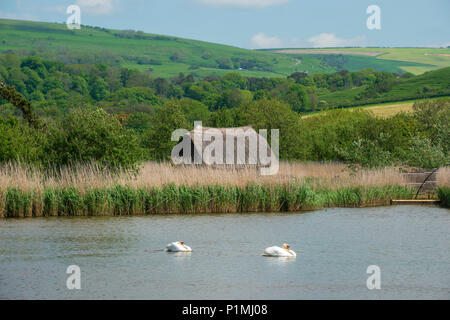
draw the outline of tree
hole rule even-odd
[[[211,113],[207,106],[200,102],[189,98],[184,98],[179,101],[179,103],[189,126],[193,125],[194,121],[203,121],[203,125],[208,125],[209,117],[210,119]]]
[[[137,132],[142,133],[151,128],[152,118],[151,116],[145,113],[139,112],[132,114],[128,119],[125,124],[126,128],[132,129],[136,131]]]
[[[22,69],[26,67],[30,69],[35,71],[42,79],[46,77],[48,74],[48,72],[45,66],[41,57],[35,56],[31,56],[29,57],[24,59],[21,63],[21,67]]]
[[[231,69],[233,68],[233,64],[230,58],[226,57],[220,57],[222,58],[218,58],[216,61],[218,64],[218,68],[223,69]]]
[[[292,79],[297,83],[301,83],[299,82],[308,76],[308,73],[304,72],[295,72],[288,76],[288,79]]]
[[[139,104],[158,105],[161,103],[160,99],[155,95],[155,91],[151,88],[141,87],[134,87],[132,88],[122,88],[111,94],[108,98],[109,101],[125,105],[137,105]]]
[[[210,114],[209,122],[210,126],[220,128],[228,128],[242,126],[248,124],[242,120],[242,108],[222,108]]]
[[[14,87],[6,85],[2,82],[0,82],[0,97],[8,101],[14,106],[22,111],[24,119],[28,122],[29,125],[34,128],[38,128],[39,124],[36,117],[31,103],[27,100],[19,93],[18,93]]]
[[[450,148],[450,98],[443,98],[436,100],[428,100],[415,102],[413,106],[414,113],[414,117],[418,122],[421,127],[421,129],[430,139],[433,145],[441,145],[446,152],[449,152]]]
[[[188,125],[185,116],[179,103],[173,100],[169,100],[164,105],[157,109],[153,118],[153,125],[151,129],[147,131],[144,143],[150,150],[152,158],[159,160],[166,160],[170,158],[172,148],[178,143],[171,141],[172,132],[177,129],[187,129]]]
[[[63,89],[64,87],[64,85],[62,81],[56,77],[55,76],[51,76],[47,78],[46,78],[43,85],[43,92],[46,93],[51,90],[56,89]]]
[[[220,108],[223,107],[228,108],[232,108],[240,106],[248,103],[253,100],[253,96],[251,92],[246,90],[240,90],[236,88],[231,88],[233,89],[228,89],[223,92],[217,103],[216,108]]]
[[[0,162],[18,161],[26,163],[38,163],[43,156],[41,146],[40,134],[38,131],[31,128],[25,124],[20,122],[14,117],[10,117],[6,118],[0,118]]]
[[[105,80],[99,77],[97,77],[91,84],[91,88],[90,93],[92,97],[93,98],[98,101],[105,99],[109,93],[109,89],[108,85]]]
[[[248,89],[248,79],[244,77],[238,73],[234,72],[233,72],[225,74],[221,79],[223,89],[237,88],[243,90]]]
[[[79,76],[75,76],[74,78],[73,76],[71,90],[73,90],[83,95],[87,95],[89,93],[88,86],[87,82],[86,81],[83,77]]]
[[[310,109],[310,102],[309,97],[303,85],[294,84],[289,87],[289,88],[283,98],[283,100],[291,105],[293,110],[297,112],[300,112],[305,111]]]
[[[22,68],[23,73],[27,76],[27,78],[24,82],[26,86],[27,90],[28,93],[32,93],[33,91],[38,89],[43,82],[43,81],[39,76],[36,71],[33,70],[27,67],[23,67],[25,68]]]
[[[243,121],[246,124],[252,125],[255,130],[263,129],[267,129],[269,135],[271,130],[272,129],[279,129],[280,158],[289,159],[296,159],[299,153],[298,144],[299,116],[293,111],[289,105],[274,99],[271,100],[263,99],[261,100],[254,101],[244,108]]]
[[[405,162],[409,165],[428,169],[435,168],[449,164],[449,157],[445,154],[440,145],[433,145],[430,139],[417,136],[411,139],[410,145],[405,154]]]
[[[70,165],[79,162],[89,162],[94,161],[102,167],[115,168],[134,168],[138,161],[142,157],[136,137],[122,127],[120,123],[116,118],[109,115],[102,109],[92,108],[76,108],[63,118],[63,122],[58,122],[54,127],[50,127],[47,136],[47,142],[44,147],[47,162],[47,165],[53,165],[57,166]]]

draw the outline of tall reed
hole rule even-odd
[[[43,171],[16,164],[8,164],[0,167],[0,217],[108,215],[227,212],[267,212],[307,210],[333,206],[350,207],[383,204],[388,204],[391,199],[411,199],[415,191],[406,185],[407,181],[397,168],[391,167],[375,170],[365,170],[353,171],[338,163],[281,163],[279,173],[273,176],[261,176],[256,168],[249,167],[241,169],[231,168],[214,169],[209,167],[182,166],[174,167],[166,163],[148,163],[143,165],[139,172],[102,170],[94,164],[87,164],[50,171]],[[438,173],[441,188],[448,181],[448,167]]]
[[[437,191],[438,195],[440,201],[442,206],[445,207],[450,208],[450,187],[438,187]]]
[[[307,184],[289,183],[291,184],[266,184],[262,185],[250,184],[244,187],[214,185],[202,186],[198,185],[192,186],[169,184],[162,187],[144,188],[136,188],[118,185],[113,187],[95,188],[82,192],[74,188],[47,188],[41,191],[23,191],[16,188],[9,188],[0,191],[0,217],[59,216],[130,215],[180,213],[273,212],[308,210],[332,206],[351,207],[379,204],[387,204],[392,198],[409,199],[413,196],[414,191],[406,186],[393,185],[365,187],[351,187],[340,189],[315,189]]]

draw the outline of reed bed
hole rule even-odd
[[[256,168],[220,168],[186,166],[176,167],[166,163],[149,163],[143,164],[139,172],[102,170],[94,164],[74,166],[46,172],[17,164],[10,164],[0,167],[0,217],[59,216],[155,214],[178,213],[274,212],[307,210],[328,207],[350,207],[385,204],[389,203],[391,199],[411,199],[416,192],[407,186],[404,177],[397,168],[391,167],[375,170],[349,170],[345,165],[337,163],[295,163],[283,162],[277,175],[269,176],[261,176]]]
[[[450,208],[450,187],[446,186],[440,186],[442,187],[438,187],[437,191],[441,206],[448,208]]]
[[[170,184],[189,186],[200,185],[216,185],[244,187],[250,183],[261,184],[283,184],[307,180],[316,185],[325,186],[331,189],[355,186],[355,185],[366,186],[394,184],[403,184],[407,182],[397,168],[390,167],[374,170],[349,170],[346,165],[338,163],[317,163],[281,162],[278,174],[270,176],[261,176],[258,169],[254,167],[235,168],[231,167],[217,168],[202,166],[176,166],[166,163],[146,162],[137,173],[130,171],[110,171],[100,169],[95,163],[61,168],[46,172],[18,164],[7,164],[0,167],[0,187],[5,188],[17,188],[23,191],[50,188],[68,188],[73,187],[83,192],[93,188],[111,187],[116,185],[129,186],[135,188],[142,188],[161,187]]]
[[[392,198],[403,199],[410,199],[415,192],[407,186],[394,185],[363,187],[353,187],[333,190],[327,189],[320,189],[316,190],[307,184],[290,183],[292,184],[266,185],[249,184],[245,187],[212,185],[206,186],[189,186],[170,184],[160,187],[154,187],[150,189],[116,185],[110,188],[94,188],[82,193],[77,188],[47,188],[43,190],[27,192],[16,188],[9,188],[0,192],[0,216],[5,217],[68,216],[123,215],[161,214],[174,213],[212,213],[273,212],[309,210],[327,207],[354,207],[372,205],[388,204]]]

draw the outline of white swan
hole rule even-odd
[[[264,250],[264,254],[262,254],[263,256],[280,257],[296,257],[296,253],[292,250],[291,250],[289,245],[285,243],[284,243],[281,248],[277,246],[275,246],[269,247]]]
[[[183,241],[176,241],[178,242],[173,242],[168,244],[166,247],[166,251],[171,252],[191,252],[192,250],[190,246],[185,245]]]

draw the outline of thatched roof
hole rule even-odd
[[[193,163],[195,154],[199,155],[203,155],[202,159],[202,163],[211,164],[218,164],[216,159],[220,159],[220,154],[216,155],[216,151],[220,149],[220,145],[222,145],[222,160],[221,164],[236,165],[257,165],[261,164],[259,156],[259,150],[261,147],[266,150],[266,155],[271,157],[271,149],[266,139],[260,135],[250,126],[242,126],[244,127],[224,128],[200,127],[195,128],[187,133],[187,138],[192,142],[191,159]],[[222,142],[218,141],[215,145],[215,138],[223,137]]]

